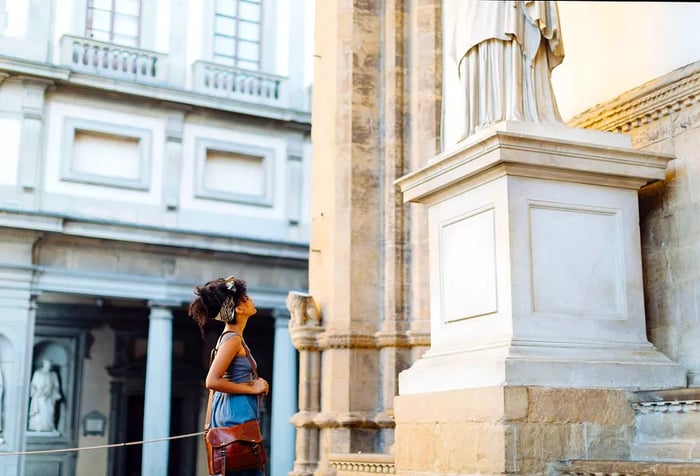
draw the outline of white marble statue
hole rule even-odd
[[[31,379],[30,386],[30,400],[28,426],[28,431],[39,432],[56,432],[55,417],[56,404],[61,398],[61,391],[58,376],[52,369],[52,362],[45,358],[42,362],[42,366],[35,371]]]
[[[564,55],[557,5],[555,1],[500,1],[458,0],[458,5],[453,18],[446,18],[446,22],[452,22],[452,36],[447,39],[447,53],[457,65],[463,91],[466,96],[466,126],[463,137],[473,134],[480,127],[506,120],[546,123],[561,122],[550,80],[551,70],[562,62]]]

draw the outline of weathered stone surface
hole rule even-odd
[[[605,459],[629,459],[634,415],[624,391],[576,389],[550,389],[538,387],[490,387],[423,394],[417,394],[397,397],[395,406],[397,426],[395,452],[397,473],[405,476],[417,474],[517,474],[528,475],[545,474],[550,463],[556,460],[592,458]]]
[[[553,465],[551,474],[565,476],[659,476],[697,476],[700,472],[700,466],[696,463],[659,463],[628,461],[598,461],[591,460],[587,461],[570,461],[557,463]]]
[[[600,390],[556,389],[537,387],[529,387],[528,392],[529,405],[528,420],[545,423],[593,423],[603,425],[611,425],[630,426],[633,422],[634,414],[628,403],[625,392],[614,390]]]

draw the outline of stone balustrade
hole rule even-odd
[[[287,79],[280,76],[202,61],[196,61],[193,66],[193,87],[197,92],[262,104],[284,107],[288,105]]]
[[[166,67],[167,55],[143,49],[123,46],[76,36],[64,35],[61,40],[61,63],[70,67],[73,71],[86,73],[118,79],[124,79],[141,82],[162,83],[166,81]]]

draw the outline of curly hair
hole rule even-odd
[[[195,298],[190,305],[188,314],[198,325],[202,334],[207,321],[214,319],[221,313],[223,307],[226,315],[221,317],[228,322],[236,324],[236,317],[233,309],[247,297],[247,283],[243,280],[231,276],[227,278],[220,278],[209,281],[201,286],[196,286],[194,289]]]

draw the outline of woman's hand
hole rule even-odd
[[[253,391],[250,393],[257,394],[262,394],[267,395],[269,391],[269,384],[264,378],[258,378],[252,382]]]

